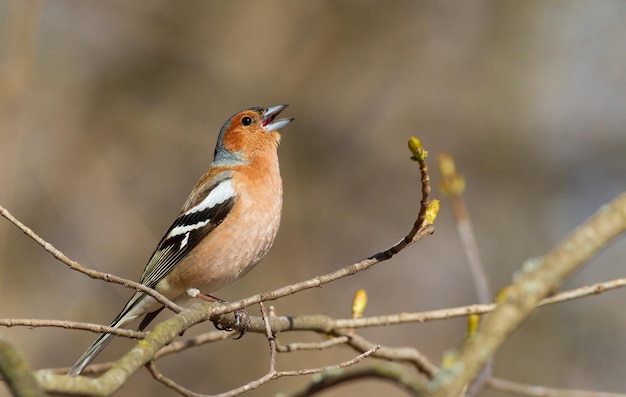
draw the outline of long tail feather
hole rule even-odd
[[[156,302],[153,298],[138,291],[128,302],[125,307],[111,323],[110,327],[119,328],[127,324],[138,317],[146,313],[148,307]],[[83,370],[113,339],[115,335],[104,333],[99,335],[96,339],[77,361],[67,374],[71,376],[78,376]]]
[[[83,370],[95,357],[98,354],[108,345],[114,336],[115,335],[109,334],[100,334],[96,340],[92,344],[83,354],[70,370],[68,373],[69,376],[76,376],[80,374]]]

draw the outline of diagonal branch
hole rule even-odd
[[[77,262],[69,258],[50,243],[42,238],[16,218],[6,209],[0,205],[0,214],[43,248],[54,257],[72,269],[80,272],[92,278],[114,283],[143,292],[151,296],[164,305],[176,313],[180,312],[182,308],[171,301],[168,298],[154,290],[142,284],[110,274],[97,271],[83,266]]]
[[[626,231],[626,192],[608,204],[604,206],[593,216],[574,231],[546,255],[528,262],[524,266],[526,271],[517,282],[511,285],[499,294],[499,301],[495,310],[486,319],[478,331],[465,344],[457,360],[448,368],[438,371],[430,385],[433,390],[432,396],[440,397],[458,395],[461,391],[476,375],[497,350],[514,331],[536,308],[541,301],[560,286],[567,276],[580,267],[618,236]]]
[[[0,375],[2,375],[2,379],[14,396],[45,397],[46,395],[36,381],[31,371],[26,364],[22,355],[8,339],[0,335]]]

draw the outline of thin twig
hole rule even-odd
[[[564,389],[549,388],[542,386],[523,384],[493,377],[487,380],[486,384],[492,388],[498,390],[505,391],[528,396],[549,397],[626,397],[626,394],[610,393],[591,391]]]
[[[175,382],[169,378],[163,375],[156,367],[154,361],[151,361],[146,364],[146,368],[156,381],[157,381],[174,390],[180,394],[184,396],[191,396],[196,397],[201,395],[194,393],[187,389],[179,385]]]
[[[269,372],[271,373],[276,371],[277,342],[272,332],[271,326],[269,320],[264,303],[259,304],[263,321],[265,325],[266,336],[268,340],[269,344],[270,351],[269,358]]]
[[[437,366],[429,361],[428,357],[419,352],[417,349],[409,347],[391,347],[378,345],[373,343],[358,335],[350,335],[348,345],[357,351],[366,352],[370,350],[374,347],[378,347],[374,355],[375,359],[376,358],[392,361],[411,363],[419,371],[424,374],[431,379],[438,369]],[[348,332],[344,331],[344,336],[348,336]]]
[[[148,333],[119,328],[115,328],[92,323],[88,323],[60,320],[32,319],[0,319],[0,326],[8,327],[23,326],[31,328],[42,327],[53,327],[69,329],[84,330],[91,331],[97,333],[109,333],[118,336],[136,339],[143,339]]]
[[[404,367],[391,363],[378,363],[367,366],[364,366],[344,371],[325,372],[319,376],[304,389],[287,395],[290,397],[308,397],[346,382],[362,379],[372,378],[384,380],[388,381],[395,385],[403,388],[414,396],[419,396],[424,395],[425,391],[424,384],[411,374]]]
[[[380,345],[377,345],[350,360],[337,364],[328,366],[308,369],[301,370],[287,371],[281,371],[277,372],[277,377],[290,376],[296,376],[317,374],[325,372],[330,372],[334,370],[343,368],[351,366],[358,363],[362,361],[366,358],[370,356],[375,354],[378,349],[380,349]]]
[[[452,200],[457,216],[457,226],[467,260],[477,296],[478,303],[485,304],[491,302],[492,296],[489,287],[485,270],[481,260],[478,246],[471,222],[464,202],[461,196],[454,196]]]
[[[151,296],[174,312],[177,313],[182,312],[183,308],[169,300],[168,298],[145,285],[107,273],[100,272],[83,266],[77,262],[70,259],[53,245],[42,238],[16,218],[6,209],[0,205],[0,214],[17,227],[25,234],[32,239],[54,257],[72,269],[84,274],[92,278],[114,283],[143,292]]]
[[[462,317],[474,314],[485,314],[491,312],[496,308],[496,304],[477,304],[467,306],[412,313],[402,313],[370,317],[365,317],[358,319],[335,319],[329,327],[333,329],[346,328],[358,328],[378,326],[384,326],[415,322],[426,322],[436,320],[443,320],[458,317]],[[559,293],[544,299],[537,305],[540,307],[560,303],[606,292],[626,286],[626,277],[612,280],[581,287]]]
[[[341,337],[334,337],[330,339],[319,342],[312,342],[308,343],[298,342],[282,345],[279,344],[277,347],[277,351],[281,353],[285,353],[299,351],[318,350],[322,350],[342,344],[346,344],[351,338],[347,336],[343,336]]]
[[[480,252],[469,214],[463,198],[465,183],[463,176],[457,173],[455,164],[452,156],[442,153],[439,157],[439,163],[442,176],[442,190],[449,195],[455,217],[457,228],[470,272],[479,304],[487,304],[491,302],[491,293],[489,288],[487,275],[481,259]],[[464,393],[465,397],[471,397],[477,394],[491,374],[493,360],[484,366],[481,372],[472,382]]]
[[[626,286],[626,277],[612,280],[581,287],[556,294],[543,300],[539,305],[542,306],[553,304],[576,299],[588,296],[599,294]]]
[[[388,260],[396,254],[409,246],[434,232],[434,227],[429,225],[413,233],[413,228],[407,237],[412,236],[410,239],[404,238],[391,247],[360,261],[342,268],[336,271],[270,291],[258,294],[239,301],[220,305],[215,311],[216,316],[221,314],[228,313],[262,302],[271,301],[303,291],[308,289],[317,288],[339,279],[356,274],[373,266],[378,263]]]
[[[262,377],[245,385],[221,394],[211,395],[206,395],[193,392],[179,385],[159,372],[153,362],[146,364],[147,368],[155,379],[170,388],[176,391],[180,394],[186,397],[234,397],[251,390],[256,389],[269,381],[288,376],[299,376],[317,374],[325,372],[329,372],[350,366],[360,362],[374,353],[379,347],[375,347],[349,360],[334,365],[323,367],[290,371],[271,371]]]
[[[173,354],[194,347],[222,340],[229,339],[234,335],[237,334],[237,331],[213,331],[197,335],[197,336],[180,341],[172,342],[159,350],[155,355],[154,359],[156,360],[167,355]]]

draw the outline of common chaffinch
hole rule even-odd
[[[292,118],[275,120],[276,116],[288,106],[280,105],[268,108],[253,107],[233,115],[222,127],[217,140],[213,162],[194,188],[185,202],[179,214],[156,247],[143,272],[140,282],[174,301],[182,301],[188,298],[186,291],[192,288],[211,293],[242,277],[254,267],[270,249],[279,227],[282,203],[282,181],[280,176],[277,149],[280,139],[279,130],[292,122]],[[140,291],[134,293],[121,312],[110,324],[117,329],[146,313],[138,329],[143,330],[164,307],[152,297]],[[92,344],[69,371],[70,376],[78,375],[111,340],[113,335],[102,333]]]

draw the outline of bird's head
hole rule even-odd
[[[275,119],[288,105],[279,105],[269,108],[253,107],[237,113],[227,120],[221,129],[215,151],[215,162],[232,163],[245,163],[251,160],[252,156],[269,151],[275,152],[280,140],[280,130],[294,120],[293,118],[281,119]]]

